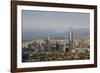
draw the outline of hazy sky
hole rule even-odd
[[[67,12],[63,12],[47,11],[41,11],[27,10],[23,10],[22,13],[22,35],[24,40],[30,40],[40,38],[45,38],[47,35],[51,37],[65,37],[67,32],[68,32],[70,25],[73,29],[73,32],[75,37],[80,36],[89,36],[90,24],[90,14],[88,13],[81,13],[69,12],[71,13]]]

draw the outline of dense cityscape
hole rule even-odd
[[[80,38],[76,39],[74,38],[73,31],[72,27],[70,27],[68,33],[68,38],[64,38],[58,39],[50,38],[50,36],[46,36],[45,39],[37,39],[29,41],[22,41],[22,62],[32,62],[47,61],[56,61],[71,60],[83,60],[88,59],[90,58],[89,54],[90,56],[90,40],[88,39],[83,39],[85,38],[78,39]]]

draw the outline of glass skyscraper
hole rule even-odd
[[[69,41],[69,50],[70,52],[73,48],[73,30],[71,26],[69,29],[69,35],[68,33]]]

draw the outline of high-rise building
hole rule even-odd
[[[50,37],[48,36],[46,36],[46,41],[45,50],[47,51],[51,51],[50,41]]]
[[[50,37],[48,36],[46,36],[46,44],[49,44]]]
[[[73,48],[73,31],[71,26],[69,29],[69,36],[68,34],[69,38],[69,50],[70,52]]]

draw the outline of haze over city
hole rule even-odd
[[[43,40],[47,35],[50,36],[52,38],[57,38],[68,37],[66,36],[70,26],[73,28],[73,34],[74,38],[77,37],[89,37],[90,23],[90,17],[89,13],[83,13],[67,12],[62,12],[46,11],[39,11],[27,10],[23,10],[22,13],[22,36],[23,40],[30,40],[42,38]]]
[[[90,59],[90,42],[89,38],[90,30],[89,26],[90,24],[90,15],[87,13],[83,13],[67,12],[63,12],[45,11],[37,11],[27,10],[23,10],[22,13],[22,62],[31,62],[48,61],[53,61],[70,60],[81,60]]]

